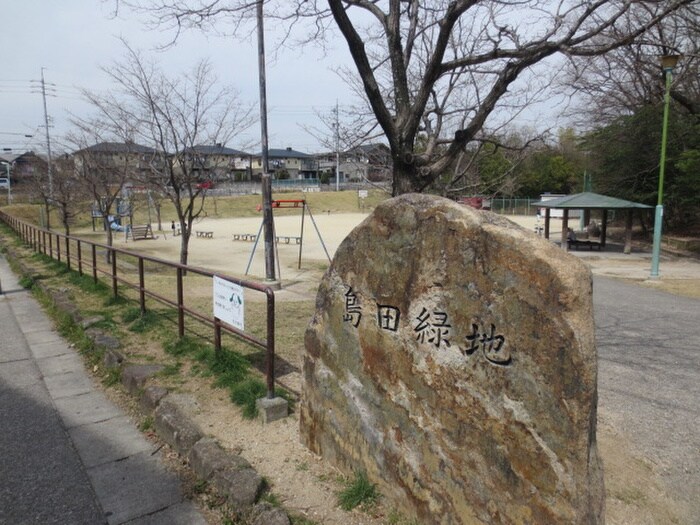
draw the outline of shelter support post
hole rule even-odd
[[[625,235],[624,254],[630,254],[632,245],[632,237],[633,215],[633,209],[628,209],[626,214]]]
[[[545,239],[549,240],[550,230],[550,226],[551,212],[550,208],[546,208],[545,211],[545,216],[544,235]]]
[[[563,211],[562,221],[561,244],[561,248],[568,252],[568,219],[569,211],[566,207]]]
[[[601,234],[600,243],[601,241],[601,248],[605,248],[606,244],[607,230],[608,214],[608,210],[604,208],[602,217]]]

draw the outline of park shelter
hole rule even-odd
[[[630,254],[631,248],[633,211],[640,209],[651,209],[651,206],[591,192],[585,192],[533,203],[538,206],[545,209],[545,221],[544,232],[545,238],[549,239],[551,209],[559,209],[563,210],[562,219],[561,247],[567,250],[567,234],[569,214],[569,209],[584,210],[584,223],[588,224],[590,220],[590,210],[602,210],[602,214],[600,242],[601,248],[605,247],[606,242],[608,210],[626,210],[625,235],[624,253]]]

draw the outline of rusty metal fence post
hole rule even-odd
[[[97,263],[96,246],[95,244],[91,244],[92,266],[93,280],[96,285],[98,281],[97,270]]]
[[[221,350],[221,326],[222,328],[221,321],[217,318],[215,318],[214,323],[214,340],[215,352],[218,356]]]
[[[275,396],[274,392],[275,388],[275,347],[274,343],[275,339],[274,329],[275,323],[275,302],[274,293],[269,287],[266,291],[267,299],[267,354],[266,358],[267,364],[266,368],[267,384],[267,398],[272,400]]]
[[[139,300],[141,312],[144,315],[146,311],[145,298],[145,284],[144,265],[144,261],[142,257],[139,257],[138,260],[139,288]]]
[[[66,263],[69,270],[71,269],[70,245],[70,240],[69,236],[65,236],[66,246],[66,253],[65,251],[66,257]]]
[[[83,276],[82,261],[81,241],[78,238],[77,243],[77,254],[78,272],[81,277]]]
[[[111,264],[111,275],[112,281],[113,297],[116,299],[118,296],[118,292],[117,269],[117,261],[116,252],[110,248],[107,252],[110,254]]]
[[[184,337],[184,311],[183,278],[183,270],[180,266],[177,269],[177,301],[178,323],[178,334],[180,338]]]

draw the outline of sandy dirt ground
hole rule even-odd
[[[281,300],[314,290],[322,272],[329,264],[326,253],[332,257],[341,242],[367,215],[359,213],[324,214],[314,214],[313,221],[307,213],[303,226],[303,245],[297,245],[293,239],[288,245],[281,241],[277,247],[279,270],[276,274],[282,283]],[[189,263],[236,276],[247,276],[255,280],[263,280],[265,275],[263,242],[233,241],[233,234],[259,234],[262,220],[257,218],[206,218],[194,224],[193,231],[213,232],[213,238],[198,237],[194,233],[190,243]],[[570,251],[591,267],[593,274],[633,280],[645,285],[693,295],[700,298],[700,281],[700,260],[673,256],[662,256],[660,266],[660,279],[650,281],[651,253],[634,248],[631,254],[623,255],[621,246],[612,243],[603,251]],[[157,233],[159,239],[143,241],[126,241],[124,233],[117,234],[115,245],[171,260],[177,260],[181,238],[167,230]],[[302,233],[302,221],[300,216],[285,216],[274,219],[277,237],[289,236],[300,237]],[[533,232],[538,220],[531,216],[507,216],[511,221]],[[559,239],[561,228],[555,221],[552,226],[550,239]]]
[[[285,508],[318,524],[369,525],[411,523],[390,518],[393,510],[380,506],[369,514],[360,511],[346,512],[337,508],[338,473],[299,444],[298,414],[268,426],[243,420],[221,390],[212,390],[208,384],[194,380],[186,388],[198,398],[200,407],[195,416],[202,428],[216,438],[226,447],[241,453],[268,479]],[[634,457],[625,443],[624,435],[608,421],[602,421],[598,430],[598,439],[606,470],[606,487],[642,486],[645,493],[643,498],[608,497],[608,523],[685,523],[676,520],[673,499],[641,458]],[[277,301],[313,300],[320,277],[329,264],[323,246],[332,255],[349,232],[365,218],[365,214],[314,214],[315,224],[306,215],[300,269],[298,265],[300,246],[294,243],[278,245],[282,290],[276,293]],[[265,274],[262,242],[258,244],[252,260],[253,242],[233,241],[233,234],[258,234],[261,218],[227,219],[206,218],[193,226],[194,231],[213,232],[212,238],[192,237],[190,245],[190,264],[242,277],[250,261],[250,276],[261,280]],[[604,252],[572,252],[587,263],[595,274],[634,280],[643,285],[681,289],[700,288],[700,262],[665,256],[661,263],[661,279],[649,282],[650,254],[638,251],[626,256],[614,245]],[[118,235],[115,245],[171,260],[177,260],[181,238],[166,230],[155,240],[126,242],[123,233]],[[277,236],[301,236],[301,216],[276,217]],[[508,217],[532,232],[535,226],[535,217]]]

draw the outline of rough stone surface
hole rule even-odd
[[[289,409],[289,404],[287,400],[281,397],[276,397],[271,399],[265,398],[256,399],[256,406],[258,410],[259,418],[264,425],[287,417]]]
[[[208,438],[203,438],[191,447],[188,457],[190,466],[199,477],[210,481],[218,492],[226,497],[228,501],[238,507],[249,507],[255,503],[264,487],[264,482],[246,459],[234,454],[229,453],[222,449],[215,440]]]
[[[140,406],[145,412],[150,413],[154,411],[162,399],[168,394],[168,390],[166,388],[158,386],[149,386],[144,389],[140,399]]]
[[[51,293],[53,302],[56,308],[68,314],[76,324],[82,322],[82,317],[77,307],[65,292],[52,290]]]
[[[189,465],[198,476],[203,479],[209,479],[213,472],[224,469],[228,463],[228,454],[218,444],[214,439],[205,437],[199,440],[191,449],[188,456]]]
[[[300,409],[302,442],[347,472],[364,469],[388,499],[423,523],[593,524],[604,523],[604,492],[602,470],[596,447],[597,368],[592,309],[592,283],[589,270],[575,258],[502,217],[468,208],[438,197],[407,195],[385,202],[344,240],[319,288],[316,313],[306,333],[303,393]]]
[[[105,317],[100,315],[96,315],[98,316],[92,316],[88,318],[82,320],[80,324],[83,329],[86,329],[91,327],[92,326],[105,320]]]
[[[191,467],[200,478],[205,479],[209,479],[214,472],[225,470],[235,470],[248,469],[252,468],[249,462],[242,457],[225,451],[214,439],[208,438],[202,438],[191,448],[188,458]]]
[[[131,395],[135,395],[142,389],[143,389],[148,379],[163,369],[163,365],[131,365],[124,368],[121,379],[123,385]]]
[[[112,336],[105,333],[104,331],[94,327],[88,328],[85,332],[94,342],[96,346],[110,350],[115,350],[120,348],[121,344],[119,340]]]
[[[262,503],[255,506],[251,514],[252,516],[252,525],[290,525],[290,519],[284,510],[278,507],[274,507],[268,503]]]
[[[154,416],[154,426],[156,431],[161,438],[175,449],[180,455],[187,456],[192,447],[204,436],[198,427],[188,416],[186,411],[178,401],[177,396],[171,394],[164,398],[156,409]]]
[[[232,469],[227,469],[215,471],[210,478],[213,486],[219,493],[226,496],[229,503],[235,506],[233,508],[243,508],[252,506],[256,502],[264,487],[264,482],[261,476],[252,468]]]
[[[125,362],[125,358],[123,354],[116,350],[111,349],[105,351],[103,359],[103,365],[107,368],[115,368],[119,367]]]

